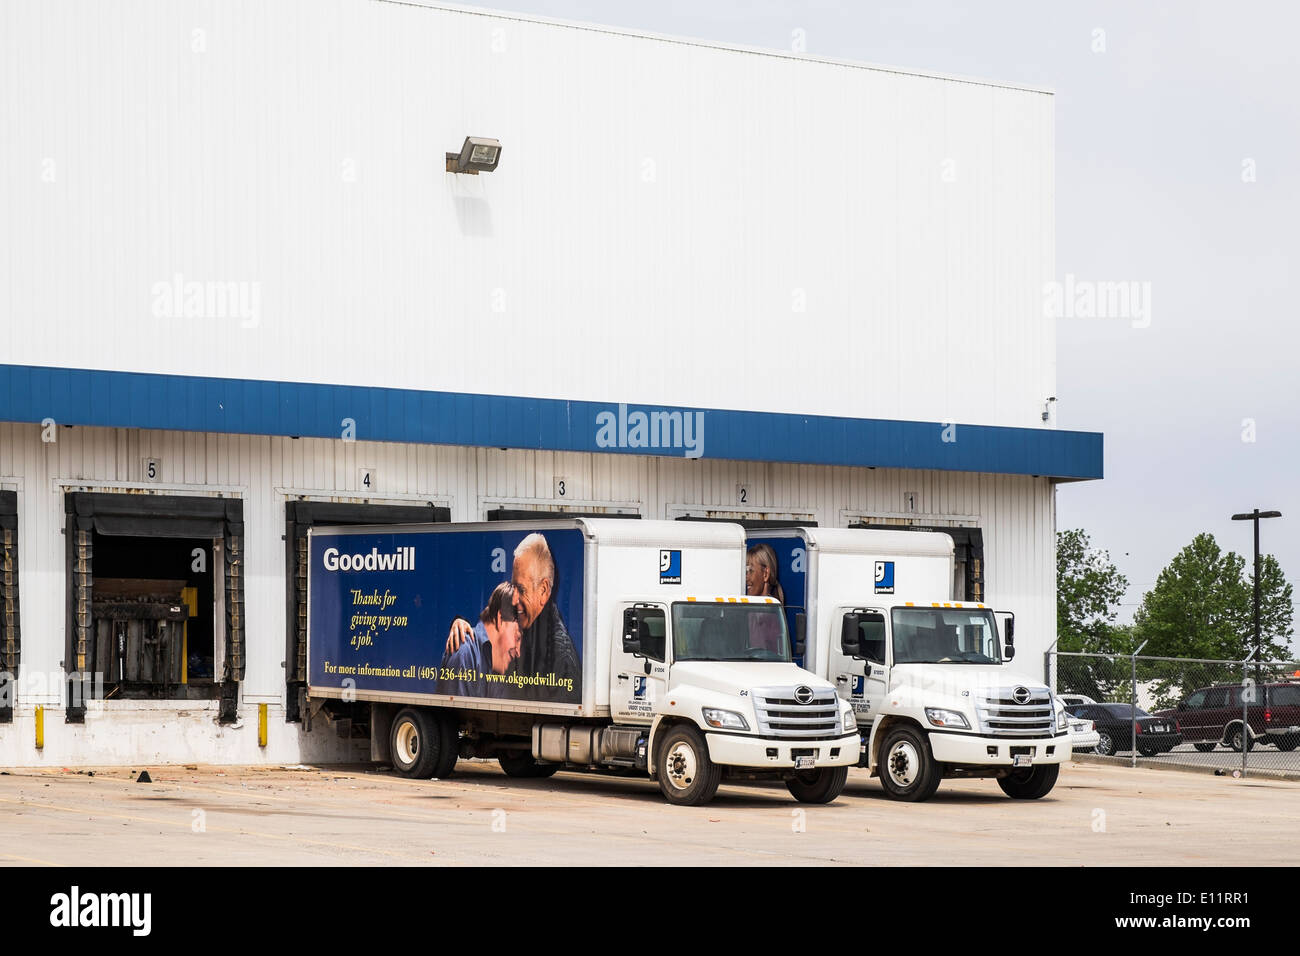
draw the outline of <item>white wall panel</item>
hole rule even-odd
[[[1042,92],[458,10],[365,0],[18,0],[0,5],[0,59],[13,81],[0,88],[7,135],[0,142],[0,362],[809,413],[1038,427],[1043,398],[1055,393],[1053,324],[1042,319],[1042,285],[1053,269],[1052,97]],[[245,283],[260,296],[256,315],[159,316],[157,287],[180,275],[185,281]],[[445,174],[442,157],[468,134],[496,136],[505,144],[500,169],[478,177]]]

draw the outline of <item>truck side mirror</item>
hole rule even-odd
[[[1009,647],[1014,643],[1015,621],[1014,615],[1007,619],[1005,631],[1005,644]]]
[[[800,612],[795,615],[795,630],[794,653],[794,657],[801,657],[805,654],[806,646],[806,633],[807,621],[805,613]]]
[[[640,636],[640,617],[637,608],[633,607],[625,609],[623,617],[623,627],[622,644],[624,653],[636,655],[641,655]]]
[[[1008,662],[1014,659],[1015,655],[1015,647],[1009,644],[1005,649],[1004,658]]]
[[[859,615],[850,613],[843,616],[841,635],[841,650],[846,656],[859,659],[863,657],[860,642],[860,627],[861,619]]]

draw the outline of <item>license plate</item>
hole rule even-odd
[[[795,769],[799,770],[810,769],[814,769],[815,765],[815,758],[811,756],[800,756],[795,758]]]
[[[1032,766],[1032,756],[1022,754],[1013,756],[1013,767],[1028,767]]]

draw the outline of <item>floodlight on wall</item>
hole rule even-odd
[[[459,153],[446,153],[446,172],[476,175],[481,172],[491,172],[498,166],[501,150],[501,143],[495,139],[476,137],[466,137]]]

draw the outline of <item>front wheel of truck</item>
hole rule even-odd
[[[999,778],[998,782],[1002,790],[1012,799],[1038,799],[1048,794],[1053,788],[1059,776],[1059,764],[1050,764],[1013,771],[1008,776]]]
[[[847,782],[848,768],[844,766],[822,768],[809,771],[798,771],[786,781],[787,789],[800,802],[814,804],[826,804],[835,800],[843,791]]]
[[[920,730],[909,725],[901,725],[889,730],[881,748],[879,775],[884,790],[891,798],[911,802],[919,802],[929,799],[939,787],[942,777],[942,769],[939,763],[934,759],[927,740]]]
[[[679,805],[692,806],[702,805],[712,800],[720,784],[722,768],[711,760],[705,740],[692,725],[680,724],[668,729],[659,750],[660,757],[657,762],[658,780],[661,791],[668,802]]]
[[[407,707],[393,718],[390,735],[390,754],[393,767],[401,775],[412,778],[427,778],[432,777],[441,757],[441,743],[444,736],[441,723],[426,711]]]

